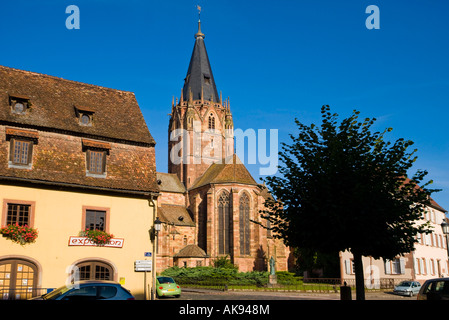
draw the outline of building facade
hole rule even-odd
[[[267,270],[267,260],[273,255],[276,262],[276,270],[287,270],[290,252],[281,241],[272,237],[271,232],[262,226],[266,226],[266,221],[260,218],[259,210],[264,208],[263,202],[268,195],[254,179],[234,152],[234,124],[229,99],[223,100],[222,95],[218,93],[204,42],[205,35],[201,32],[201,22],[198,22],[198,31],[195,35],[195,43],[180,98],[173,99],[169,122],[169,153],[168,174],[158,173],[161,193],[159,204],[160,216],[164,224],[158,244],[158,269],[164,269],[174,265],[191,267],[211,264],[214,259],[227,256],[242,271]]]
[[[371,257],[363,257],[365,286],[369,288],[377,288],[383,285],[387,285],[396,284],[403,280],[415,280],[423,283],[428,279],[449,276],[449,265],[446,238],[442,231],[441,224],[446,217],[446,211],[433,200],[431,200],[431,206],[429,206],[423,215],[422,220],[417,223],[421,224],[428,221],[432,229],[432,233],[419,235],[418,241],[415,245],[415,250],[411,252],[392,260],[374,259]],[[355,274],[353,264],[353,255],[348,251],[340,252],[340,261],[341,279],[350,283],[354,283],[355,279]]]
[[[0,67],[0,182],[1,226],[32,227],[38,234],[34,242],[22,244],[14,242],[9,235],[4,233],[0,240],[0,299],[25,299],[77,280],[92,279],[119,281],[138,298],[143,300],[151,287],[151,280],[145,285],[144,272],[134,272],[134,260],[145,260],[144,252],[152,252],[153,245],[148,232],[152,227],[156,216],[158,189],[156,175],[154,141],[146,125],[133,93],[95,86],[36,73],[4,67]],[[97,245],[85,237],[85,229],[97,229],[111,234],[112,238],[106,245]]]

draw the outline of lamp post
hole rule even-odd
[[[152,285],[151,296],[151,300],[155,300],[156,277],[156,255],[157,245],[158,233],[161,229],[161,222],[157,216],[156,218],[153,225],[154,231],[153,248],[152,259]]]
[[[441,224],[442,229],[443,233],[446,237],[446,246],[448,254],[448,259],[449,257],[449,225],[446,221],[446,218],[444,218]]]

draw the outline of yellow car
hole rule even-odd
[[[181,296],[181,290],[180,286],[176,284],[173,278],[164,276],[158,276],[156,279],[156,290],[157,296],[158,298],[166,296],[173,296],[177,298]]]

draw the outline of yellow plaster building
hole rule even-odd
[[[152,273],[136,272],[134,262],[138,260],[150,260],[154,257],[151,231],[156,216],[158,189],[156,177],[154,141],[147,127],[133,93],[90,85],[41,74],[4,67],[0,67],[0,193],[1,227],[12,225],[27,226],[38,230],[38,235],[34,242],[23,244],[15,243],[5,233],[0,238],[0,299],[24,299],[41,294],[75,280],[93,279],[118,281],[138,299],[149,299],[152,288]],[[113,235],[111,240],[105,245],[97,245],[87,239],[82,232],[87,229],[98,229]]]

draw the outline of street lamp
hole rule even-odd
[[[157,238],[158,233],[161,229],[161,223],[162,223],[157,216],[155,222],[154,220],[154,224],[155,234]]]
[[[441,224],[442,230],[446,237],[446,246],[448,254],[448,258],[449,256],[449,224],[446,222],[446,218],[444,218]]]

